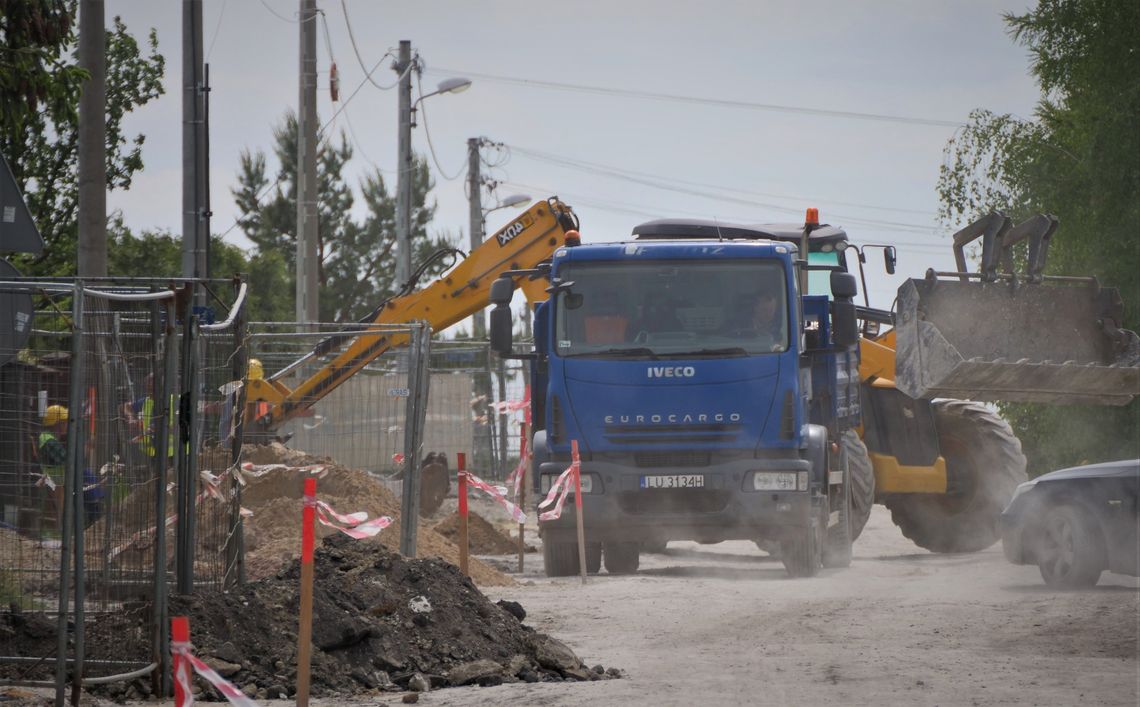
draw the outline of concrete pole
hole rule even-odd
[[[317,141],[316,92],[317,85],[316,66],[316,0],[301,0],[299,17],[300,49],[300,66],[297,150],[297,222],[296,259],[296,315],[298,322],[315,322],[319,320],[318,293],[319,282],[318,225],[318,188],[316,163]]]
[[[182,0],[182,28],[183,32],[182,59],[182,271],[183,277],[202,277],[204,273],[200,269],[202,203],[200,191],[204,182],[201,170],[203,163],[201,158],[202,134],[201,88],[203,83],[202,66],[202,0]]]
[[[99,277],[108,275],[106,232],[107,209],[106,204],[106,88],[104,0],[82,0],[79,15],[80,24],[78,56],[80,67],[90,72],[90,78],[83,84],[79,104],[78,149],[78,200],[79,216],[78,273],[80,277]]]
[[[410,250],[411,232],[412,186],[411,115],[412,102],[411,95],[411,73],[410,68],[412,60],[411,41],[402,39],[399,44],[399,54],[394,69],[400,77],[398,91],[399,118],[398,141],[396,225],[397,237],[396,287],[400,289],[410,276],[412,259]]]
[[[467,142],[469,163],[468,171],[470,248],[473,253],[482,243],[484,238],[481,199],[480,154],[481,138],[469,138]],[[486,338],[486,324],[483,309],[472,315],[473,338],[480,341]]]

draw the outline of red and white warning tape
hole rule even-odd
[[[516,505],[506,498],[507,488],[504,486],[494,486],[486,482],[468,471],[460,471],[459,473],[465,475],[470,485],[485,492],[493,498],[504,507],[516,522],[521,523],[525,523],[526,519],[526,514]]]
[[[175,672],[175,678],[179,683],[185,696],[181,707],[188,707],[194,703],[193,691],[190,679],[190,667],[217,689],[230,703],[247,707],[258,707],[258,703],[251,699],[231,683],[224,678],[204,662],[191,653],[192,644],[172,641],[171,646],[171,652],[182,658],[181,669]]]
[[[573,475],[580,466],[580,462],[576,460],[571,463],[571,466],[564,470],[552,485],[550,490],[544,500],[539,504],[539,508],[545,508],[553,503],[557,494],[558,498],[553,508],[540,514],[539,519],[545,521],[554,520],[560,518],[565,501],[570,491],[573,480]]]
[[[327,469],[327,465],[292,466],[280,463],[263,465],[256,465],[247,462],[242,464],[241,467],[243,474],[256,478],[275,470],[286,470],[306,472],[316,475],[322,475]]]
[[[369,522],[367,512],[358,512],[347,514],[340,514],[327,503],[307,495],[304,499],[305,505],[315,506],[317,519],[321,524],[335,529],[351,537],[358,539],[373,537],[393,523],[393,519],[388,516],[381,516]]]

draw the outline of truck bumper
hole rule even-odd
[[[582,478],[590,477],[590,492],[583,494],[584,529],[587,542],[638,542],[684,540],[712,543],[735,539],[778,539],[784,534],[810,527],[812,515],[812,492],[806,489],[794,491],[753,491],[752,473],[756,471],[801,471],[810,473],[810,463],[796,459],[785,460],[737,460],[713,467],[644,469],[593,461],[582,462]],[[560,519],[539,522],[540,533],[546,541],[573,542],[576,538],[574,499],[572,490]],[[642,476],[699,475],[704,482],[701,488],[642,489]],[[539,478],[554,478],[568,466],[565,462],[546,462],[539,467]]]

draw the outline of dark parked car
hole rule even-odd
[[[1140,460],[1127,460],[1074,467],[1046,474],[1020,485],[1002,515],[1003,548],[1008,561],[1017,564],[1036,564],[1047,585],[1059,588],[1093,587],[1104,570],[1140,577],[1140,505]]]

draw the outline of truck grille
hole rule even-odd
[[[709,452],[692,451],[682,452],[638,452],[634,454],[635,463],[638,468],[688,467],[706,467],[710,465],[711,457]]]
[[[653,489],[618,493],[618,502],[623,511],[630,514],[658,513],[663,514],[690,514],[713,513],[723,511],[727,506],[730,496],[728,491],[707,489]]]
[[[734,441],[744,427],[738,423],[722,424],[651,425],[615,425],[605,428],[604,434],[611,443],[618,444],[673,444],[689,442],[714,443],[722,443]]]

